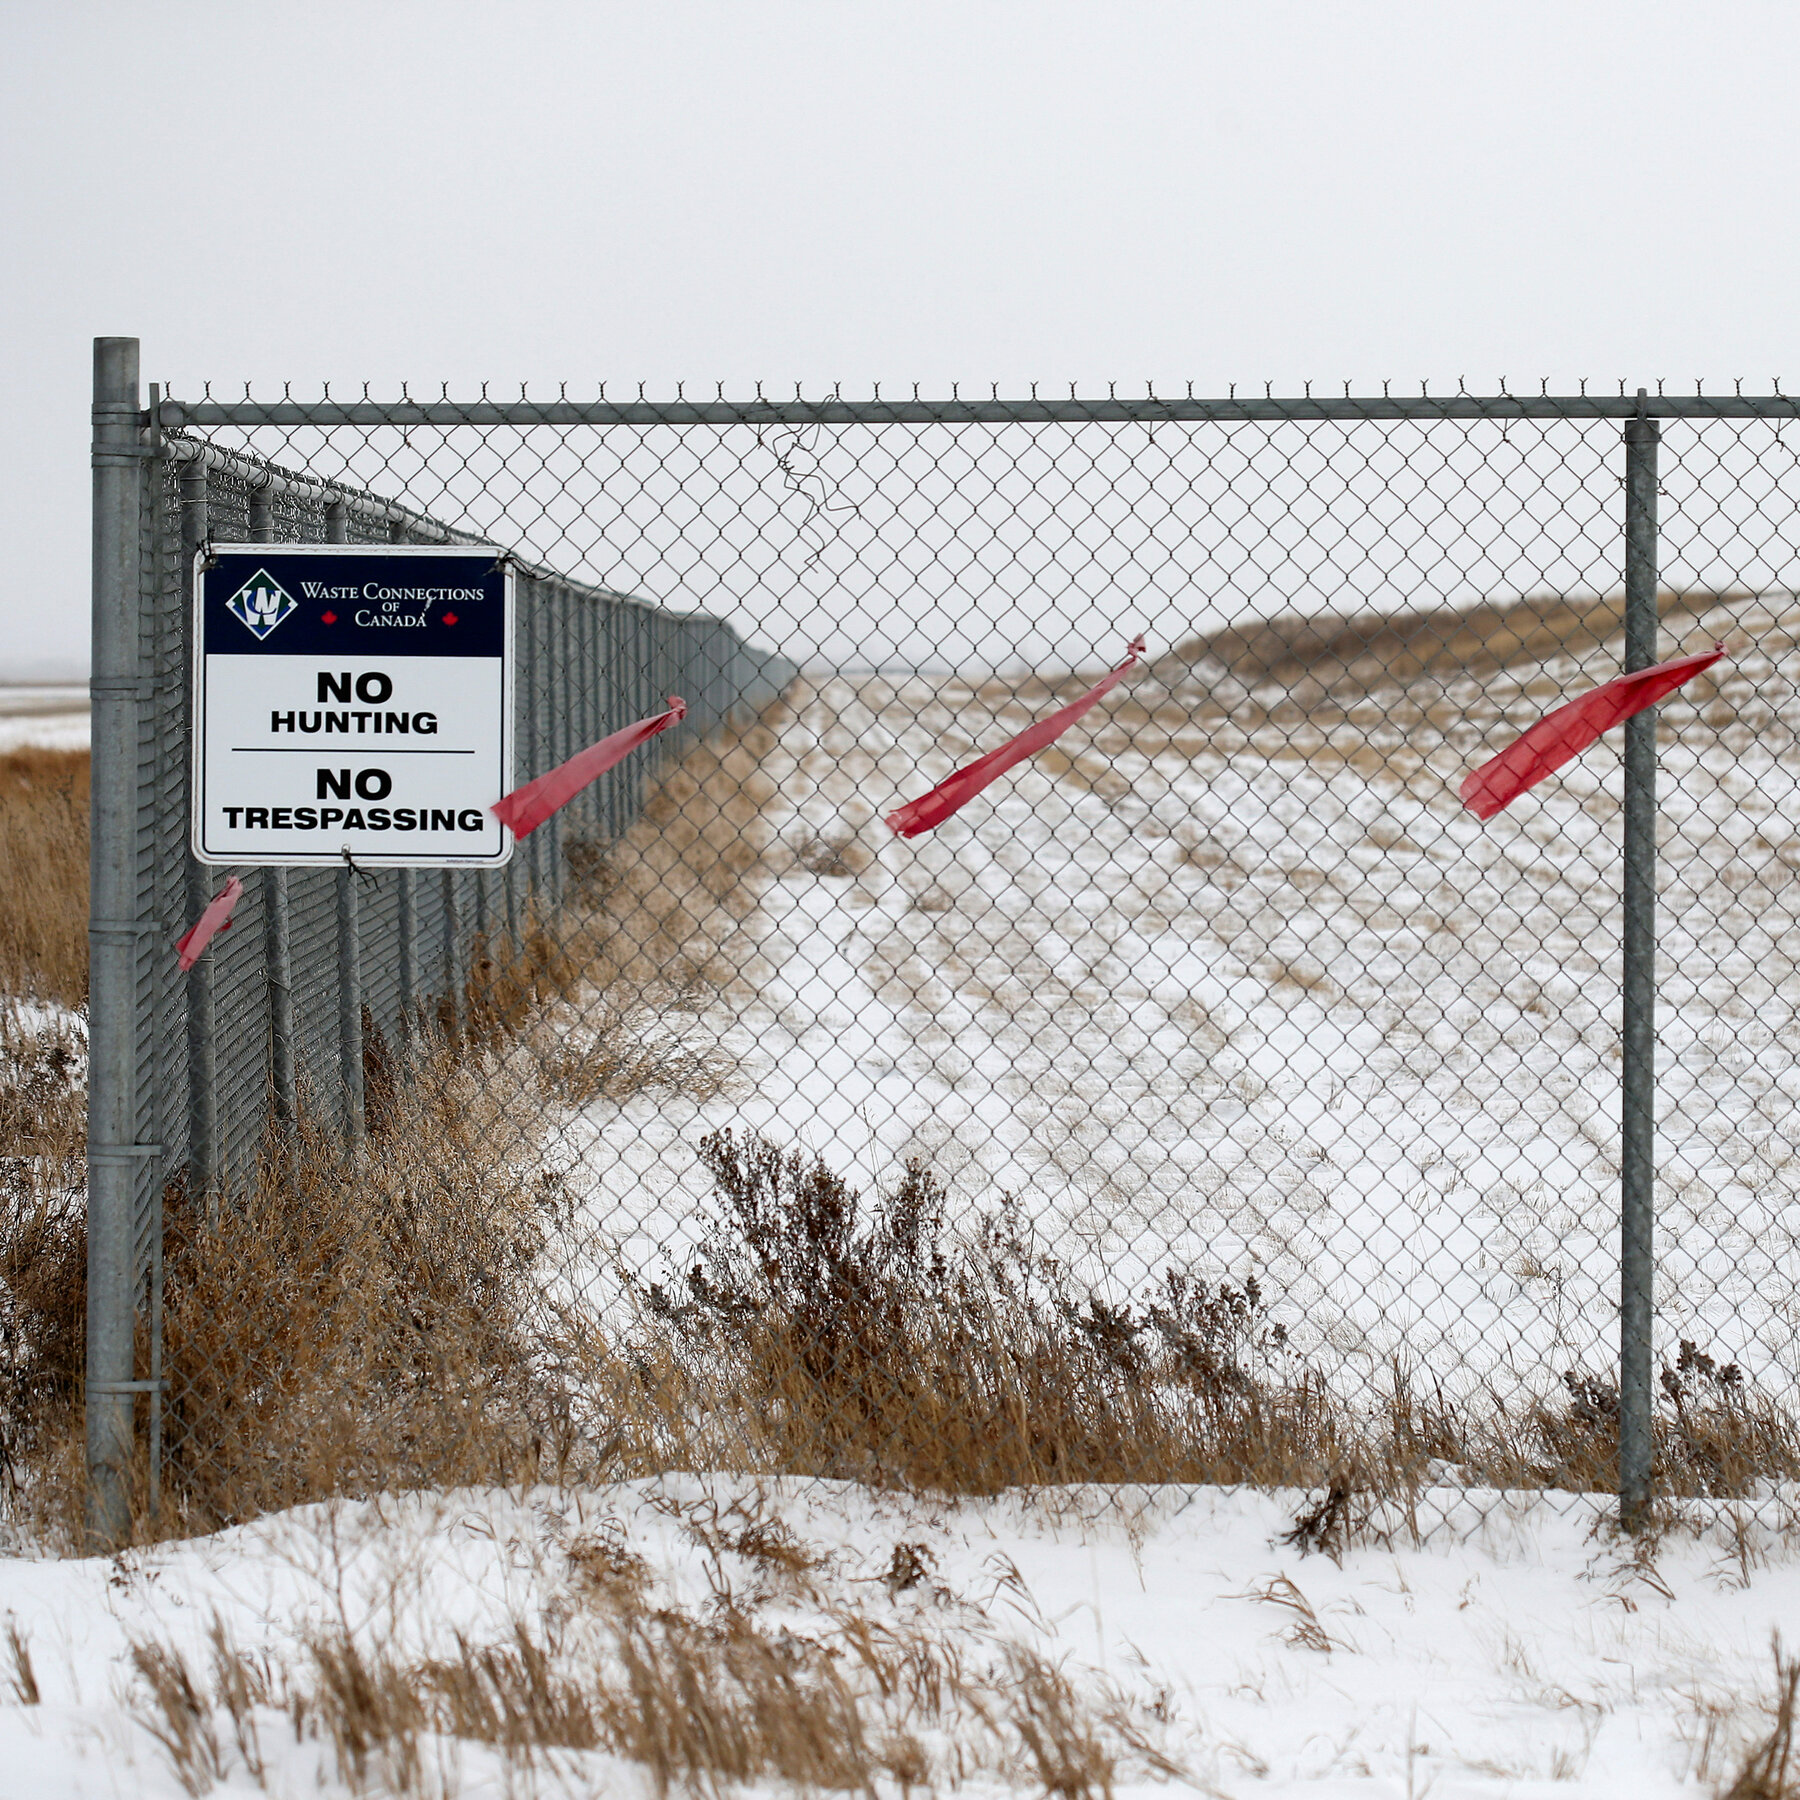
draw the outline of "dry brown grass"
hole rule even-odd
[[[0,1492],[15,1492],[45,1465],[67,1462],[68,1422],[78,1402],[85,1326],[85,1044],[77,1014],[87,999],[89,753],[25,747],[0,755]],[[51,1002],[48,1013],[15,1000]]]
[[[1502,722],[1499,703],[1487,696],[1450,698],[1452,685],[1536,666],[1559,656],[1588,657],[1619,641],[1624,607],[1620,596],[1581,600],[1549,595],[1416,611],[1282,616],[1189,639],[1134,673],[1080,732],[1040,755],[1039,763],[1065,781],[1116,802],[1131,786],[1112,763],[1124,749],[1152,758],[1169,753],[1202,765],[1239,756],[1352,768],[1370,778],[1425,779],[1434,790],[1484,732]],[[973,692],[999,719],[1024,723],[1049,695],[1067,699],[1087,685],[1092,673],[1052,681],[982,682]],[[1684,627],[1715,608],[1766,609],[1769,597],[1710,591],[1659,595],[1660,618],[1677,639]],[[1562,690],[1540,669],[1526,684],[1536,698],[1547,701]],[[1699,706],[1713,690],[1701,685],[1688,698]]]
[[[636,1474],[672,1467],[731,1467],[833,1477],[960,1495],[1059,1484],[1228,1483],[1324,1490],[1318,1509],[1296,1527],[1300,1548],[1334,1549],[1361,1523],[1443,1479],[1469,1486],[1607,1492],[1617,1484],[1618,1396],[1602,1376],[1545,1370],[1543,1398],[1524,1405],[1426,1398],[1398,1367],[1381,1396],[1353,1402],[1304,1362],[1263,1292],[1167,1270],[1136,1294],[1095,1291],[1032,1245],[1004,1205],[972,1237],[944,1231],[941,1191],[920,1164],[884,1193],[861,1197],[818,1159],[721,1134],[703,1146],[718,1185],[715,1229],[691,1267],[645,1289],[622,1356],[607,1346],[594,1366],[620,1430],[621,1463]],[[1688,1344],[1663,1377],[1656,1431],[1659,1490],[1668,1497],[1742,1498],[1765,1480],[1800,1478],[1800,1427],[1727,1365]]]
[[[586,912],[590,951],[585,970],[594,985],[678,985],[697,980],[723,986],[743,978],[743,958],[730,952],[743,921],[753,910],[765,880],[764,853],[773,839],[763,813],[778,791],[762,766],[774,747],[779,706],[754,725],[697,744],[661,776],[638,819],[614,845],[572,845],[569,860],[578,880],[573,906]]]
[[[200,1530],[325,1495],[428,1485],[510,1481],[557,1474],[568,1453],[563,1386],[539,1364],[555,1347],[555,1321],[543,1309],[535,1272],[558,1222],[560,1189],[534,1176],[535,1145],[507,1113],[508,1084],[488,1062],[436,1053],[416,1057],[388,1098],[382,1129],[362,1155],[346,1156],[325,1134],[307,1130],[293,1162],[272,1158],[252,1194],[206,1211],[184,1200],[171,1207],[165,1256],[165,1365],[170,1383],[167,1529]]]
[[[1795,1768],[1794,1749],[1797,1703],[1800,1698],[1800,1665],[1784,1656],[1778,1639],[1774,1647],[1775,1686],[1771,1708],[1773,1718],[1767,1733],[1749,1747],[1730,1784],[1722,1789],[1721,1800],[1792,1800],[1800,1771]]]
[[[1153,676],[1174,681],[1196,666],[1212,660],[1248,683],[1296,683],[1305,678],[1375,687],[1449,675],[1490,674],[1502,668],[1596,648],[1623,628],[1623,596],[1578,600],[1551,595],[1398,613],[1281,617],[1188,640],[1150,666]],[[1668,593],[1659,596],[1659,616],[1671,623],[1747,595]]]
[[[1800,1767],[1795,1758],[1795,1730],[1800,1718],[1800,1663],[1784,1652],[1779,1632],[1773,1640],[1773,1684],[1767,1696],[1756,1701],[1737,1696],[1694,1696],[1693,1774],[1719,1800],[1793,1800],[1800,1791]]]
[[[78,1403],[85,1328],[85,1107],[83,1042],[67,1022],[33,1022],[0,998],[0,1492],[17,1492],[46,1460],[56,1462]]]
[[[0,755],[0,994],[31,995],[78,1010],[87,1004],[87,962],[89,753],[24,747]]]
[[[349,1152],[330,1131],[307,1121],[291,1139],[272,1140],[254,1186],[235,1197],[166,1192],[162,1364],[167,1386],[160,1512],[148,1514],[148,1462],[136,1468],[139,1536],[187,1535],[321,1498],[415,1488],[600,1478],[612,1466],[606,1426],[586,1387],[606,1331],[593,1304],[546,1286],[560,1260],[580,1248],[567,1191],[541,1166],[546,1090],[626,1093],[715,1078],[711,1063],[673,1043],[607,1039],[603,1019],[587,1018],[580,1054],[560,1034],[545,1040],[569,1065],[541,1060],[528,1035],[485,1044],[423,1038],[388,1061],[365,1145]],[[63,1203],[10,1207],[0,1269],[12,1310],[5,1408],[14,1508],[50,1540],[80,1542],[79,1372],[84,1310],[79,1148]]]
[[[771,1778],[795,1790],[957,1789],[972,1779],[1029,1787],[1064,1800],[1106,1800],[1118,1777],[1181,1777],[1187,1772],[1163,1746],[1168,1704],[1131,1699],[1093,1670],[1078,1682],[1027,1645],[999,1635],[981,1610],[941,1592],[932,1613],[892,1612],[879,1597],[851,1604],[787,1583],[781,1617],[763,1614],[766,1595],[733,1596],[714,1535],[702,1526],[696,1540],[712,1539],[705,1574],[713,1600],[691,1611],[649,1591],[645,1581],[590,1580],[591,1544],[570,1544],[568,1580],[537,1617],[513,1616],[508,1629],[479,1644],[457,1632],[453,1654],[404,1660],[391,1647],[331,1626],[314,1634],[303,1657],[249,1658],[214,1623],[206,1671],[166,1644],[143,1640],[133,1646],[137,1712],[190,1792],[202,1793],[241,1765],[260,1780],[269,1768],[263,1733],[324,1746],[338,1776],[356,1790],[421,1795],[454,1789],[456,1754],[444,1755],[444,1740],[491,1747],[512,1783],[551,1769],[578,1792],[603,1773],[584,1759],[594,1751],[638,1763],[659,1791],[711,1793]],[[810,1569],[813,1554],[787,1540]],[[636,1561],[619,1545],[610,1560]]]
[[[512,1162],[527,1148],[493,1110],[493,1096],[466,1062],[442,1057],[413,1070],[392,1099],[392,1128],[356,1157],[308,1127],[291,1155],[272,1156],[253,1192],[207,1208],[174,1189],[166,1196],[164,1366],[168,1387],[161,1515],[147,1517],[148,1466],[136,1469],[141,1534],[155,1537],[204,1530],[308,1499],[443,1481],[508,1481],[555,1466],[557,1386],[536,1367],[547,1341],[531,1275],[555,1206],[554,1192],[535,1189]],[[57,1243],[57,1309],[40,1306],[17,1333],[15,1430],[22,1449],[13,1469],[15,1509],[51,1541],[80,1542],[79,1379],[84,1248],[79,1212],[69,1213]],[[19,1253],[30,1254],[29,1239],[14,1230]]]

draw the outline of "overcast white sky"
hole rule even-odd
[[[1795,78],[1800,9],[1772,1],[1260,0],[1056,4],[1053,0],[505,0],[311,0],[304,6],[1,0],[0,513],[13,571],[0,596],[0,669],[83,666],[86,647],[86,415],[94,334],[139,335],[146,377],[175,384],[522,380],[908,382],[1148,379],[1218,391],[1229,381],[1529,380],[1800,377]]]

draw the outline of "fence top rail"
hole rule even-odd
[[[822,399],[605,400],[357,400],[162,400],[143,420],[170,430],[191,427],[400,426],[575,426],[1042,423],[1281,422],[1362,422],[1547,419],[1784,419],[1800,417],[1800,396],[1619,394],[1398,396],[1202,397],[1002,398],[996,392],[984,399],[846,399],[836,394]]]
[[[348,514],[378,525],[399,525],[434,542],[483,547],[488,541],[477,534],[452,527],[395,501],[303,472],[281,469],[258,458],[235,453],[193,438],[165,439],[159,453],[167,460],[202,470],[231,474],[259,495],[288,497],[330,507],[342,506]]]
[[[198,470],[231,474],[256,493],[297,499],[327,507],[342,506],[348,514],[378,525],[400,524],[418,540],[416,547],[429,550],[435,543],[495,549],[521,575],[543,586],[585,601],[603,601],[669,617],[686,624],[699,625],[718,622],[714,615],[699,611],[682,611],[640,596],[576,580],[505,549],[486,536],[452,526],[394,500],[327,479],[279,467],[260,458],[191,438],[164,438],[155,453],[163,459]]]

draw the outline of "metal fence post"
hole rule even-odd
[[[443,969],[448,1034],[453,1041],[458,1036],[464,1011],[460,985],[459,931],[457,899],[457,876],[454,870],[445,867],[440,876],[443,920]]]
[[[293,1012],[289,874],[283,867],[264,867],[261,884],[264,909],[266,977],[269,1007],[271,1112],[277,1125],[290,1130],[298,1120],[298,1081]],[[274,542],[275,534],[272,481],[251,492],[247,525],[252,542]]]
[[[93,545],[92,568],[92,750],[88,1152],[85,1434],[88,1530],[102,1547],[121,1543],[131,1532],[130,1476],[134,1393],[148,1384],[134,1382],[134,1203],[140,1162],[155,1148],[137,1143],[138,1089],[136,995],[139,940],[148,922],[140,921],[137,895],[140,552],[145,451],[139,423],[139,343],[131,338],[95,339],[92,420]]]
[[[1653,1485],[1654,1135],[1655,1057],[1656,708],[1626,721],[1624,744],[1621,1153],[1621,1305],[1619,1494],[1622,1522],[1631,1530],[1641,1525]],[[1625,668],[1628,673],[1656,661],[1658,554],[1658,422],[1642,416],[1625,425]]]
[[[341,1084],[343,1090],[347,1139],[353,1144],[360,1142],[365,1132],[361,960],[358,872],[347,865],[337,873],[338,981],[338,1028]]]
[[[417,1025],[416,1012],[418,997],[418,916],[416,888],[416,870],[402,869],[397,872],[397,1003],[403,1036],[411,1036]]]
[[[298,1120],[298,1086],[293,1017],[292,968],[287,869],[267,866],[262,872],[265,973],[269,1007],[271,1112],[277,1127],[291,1130]]]
[[[521,574],[514,583],[517,606],[514,641],[521,647],[516,683],[515,707],[523,710],[523,745],[515,739],[515,754],[524,751],[525,780],[536,778],[557,760],[554,751],[546,754],[542,746],[549,722],[540,703],[539,680],[554,639],[543,627],[550,604],[549,587]],[[532,833],[524,846],[529,890],[535,892],[543,886],[542,852],[545,832]],[[513,861],[521,860],[516,847]]]
[[[214,958],[206,954],[197,962],[188,977],[187,1038],[189,1081],[188,1175],[190,1194],[207,1205],[209,1220],[213,1217],[220,1175]],[[192,605],[195,559],[209,536],[209,478],[204,466],[192,462],[184,468],[180,481],[182,570],[179,589]],[[187,877],[188,916],[196,919],[210,898],[213,871],[189,851]]]

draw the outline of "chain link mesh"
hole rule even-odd
[[[196,1165],[195,1030],[217,1056],[212,1184],[243,1208],[270,1170],[270,965],[261,876],[199,982],[178,977],[167,943],[193,911],[186,851],[187,570],[199,470],[212,540],[321,541],[336,502],[351,541],[489,541],[522,558],[521,779],[681,692],[694,708],[684,734],[594,787],[494,874],[374,873],[360,892],[361,1057],[374,1107],[413,1060],[455,1053],[464,1105],[506,1154],[471,1171],[467,1144],[412,1143],[450,1206],[470,1179],[547,1193],[529,1266],[562,1325],[584,1308],[620,1368],[695,1396],[698,1363],[737,1373],[663,1450],[829,1474],[887,1475],[881,1431],[783,1461],[768,1419],[794,1398],[759,1394],[740,1368],[743,1311],[805,1305],[756,1255],[888,1257],[922,1297],[972,1294],[905,1260],[904,1194],[947,1221],[940,1245],[979,1242],[1087,1352],[1126,1368],[1214,1342],[1221,1390],[1262,1381],[1392,1419],[1400,1394],[1436,1396],[1412,1447],[1428,1476],[1507,1486],[1444,1422],[1460,1406],[1540,1422],[1509,1480],[1582,1487],[1565,1439],[1617,1399],[1620,770],[1612,739],[1486,825],[1457,805],[1460,776],[1549,706],[1621,667],[1621,431],[1604,419],[889,423],[876,407],[846,423],[192,425],[170,438],[151,529],[156,578],[141,654],[158,687],[140,745],[143,917],[144,1139],[166,1147],[143,1187],[146,1254],[163,1182]],[[1678,1408],[1701,1375],[1789,1404],[1796,1379],[1796,892],[1795,428],[1755,419],[1669,422],[1662,450],[1662,656],[1727,639],[1731,659],[1661,707],[1657,1355]],[[288,875],[296,1054],[306,1118],[342,1131],[338,876]],[[1058,744],[916,843],[893,838],[881,816],[1077,691],[1142,631],[1149,661]],[[757,1140],[818,1159],[864,1198],[838,1239],[759,1216],[747,1157]],[[183,1403],[217,1374],[190,1368],[171,1395],[171,1459],[201,1485],[228,1402]],[[1148,1481],[1212,1467],[1158,1426],[1069,1471]],[[557,1442],[602,1443],[630,1402],[589,1370],[586,1413]],[[803,1182],[767,1164],[764,1192],[804,1212]],[[449,1479],[464,1465],[420,1452],[412,1478]],[[385,1153],[376,1135],[342,1167],[347,1184]]]

